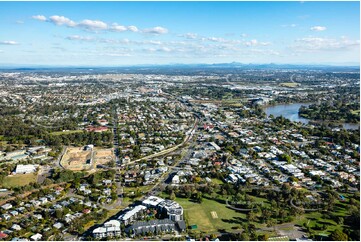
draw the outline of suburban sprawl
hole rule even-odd
[[[211,240],[215,241],[224,240],[360,240],[360,89],[360,73],[357,67],[246,65],[222,65],[114,68],[13,69],[0,70],[0,240],[54,240]]]

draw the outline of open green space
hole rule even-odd
[[[197,229],[193,229],[196,231],[210,232],[217,232],[220,230],[225,230],[229,231],[235,228],[240,225],[240,222],[246,221],[246,214],[238,212],[226,207],[226,204],[221,203],[210,199],[203,198],[202,203],[197,203],[185,198],[176,198],[176,200],[184,209],[184,214],[187,221],[188,225],[197,225]]]
[[[304,224],[308,224],[307,225],[315,230],[316,234],[321,235],[328,235],[332,233],[335,229],[340,229],[342,230],[343,225],[336,222],[334,219],[330,218],[326,218],[323,216],[325,212],[319,211],[321,212],[316,212],[306,213],[294,222],[302,227]],[[348,215],[347,207],[345,206],[346,202],[348,199],[346,195],[344,195],[346,199],[345,198],[345,202],[339,201],[337,201],[331,213],[332,217],[344,217]],[[325,225],[325,229],[320,229],[318,230],[314,228],[316,227],[320,227],[322,226]]]
[[[32,182],[36,182],[37,180],[37,174],[33,173],[28,173],[30,174],[19,174],[5,177],[3,182],[2,185],[4,187],[15,187],[27,185]]]
[[[280,83],[280,86],[289,87],[293,88],[301,85],[298,83],[290,82],[286,82],[284,83]]]
[[[141,193],[145,193],[149,191],[150,191],[151,187],[152,189],[154,185],[147,185],[147,186],[131,187],[124,187],[124,188],[123,192],[127,194],[132,192],[136,193],[138,191]]]
[[[210,179],[212,180],[212,183],[219,184],[220,185],[224,183],[222,180],[215,178]]]

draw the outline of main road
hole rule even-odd
[[[144,160],[148,160],[157,157],[165,155],[173,152],[178,149],[184,145],[192,138],[195,131],[197,127],[199,121],[198,117],[195,116],[195,120],[193,125],[192,128],[188,131],[186,132],[188,133],[182,142],[182,143],[157,153],[147,156],[143,157],[139,159],[128,162],[125,164],[122,165],[127,165],[135,163]]]

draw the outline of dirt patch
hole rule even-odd
[[[113,161],[115,160],[115,156],[113,150],[114,149],[95,149],[94,152],[94,160],[95,164],[105,164],[111,161]]]
[[[91,165],[92,161],[93,150],[86,150],[85,151],[83,147],[68,147],[65,153],[62,158],[61,163],[62,166],[66,169],[72,170],[76,171],[89,169]]]
[[[217,212],[213,211],[212,210],[211,215],[213,219],[217,219],[218,217]]]

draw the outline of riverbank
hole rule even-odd
[[[308,106],[315,103],[294,103],[290,104],[281,104],[266,106],[264,106],[265,113],[269,116],[272,115],[276,117],[282,116],[294,122],[300,122],[306,124],[313,123],[318,124],[322,123],[326,124],[330,124],[330,123],[336,126],[342,125],[343,128],[346,129],[356,130],[360,128],[360,124],[358,123],[351,123],[339,122],[331,121],[313,120],[303,117],[302,118],[299,114],[299,110],[301,106]]]

